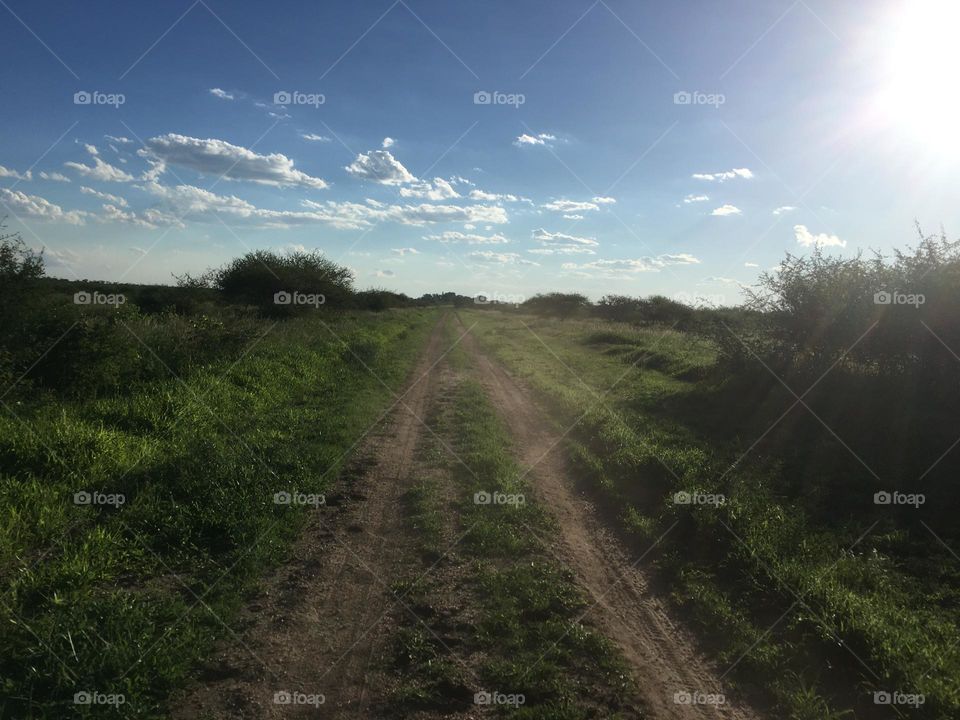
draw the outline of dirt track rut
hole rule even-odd
[[[438,374],[430,369],[443,351],[443,320],[436,325],[413,371],[413,380],[389,414],[368,434],[335,494],[328,496],[328,507],[321,509],[294,548],[291,561],[266,580],[258,596],[233,626],[242,629],[201,669],[200,686],[176,703],[174,718],[207,718],[256,719],[301,717],[346,718],[371,718],[376,689],[375,666],[391,633],[390,611],[394,606],[388,587],[414,555],[405,545],[400,499],[414,475],[415,447],[425,430],[422,420]],[[323,706],[274,703],[277,691],[325,696]]]
[[[650,582],[640,558],[632,557],[604,523],[595,504],[575,490],[575,480],[564,461],[560,434],[551,425],[529,391],[496,362],[483,353],[475,339],[469,335],[463,340],[465,348],[474,356],[482,382],[493,403],[508,426],[537,497],[558,522],[562,540],[556,556],[574,572],[580,584],[594,604],[584,619],[598,624],[601,631],[619,646],[633,671],[651,719],[660,720],[707,718],[734,720],[759,720],[758,713],[724,695],[718,673],[697,651],[689,633],[672,621],[663,602],[649,591]],[[726,702],[720,705],[677,702],[679,693],[723,694]]]

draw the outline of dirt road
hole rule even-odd
[[[440,358],[449,349],[444,341],[445,323],[455,323],[455,337],[467,330],[449,313],[437,324],[412,374],[412,382],[384,420],[366,437],[339,488],[313,520],[294,549],[291,561],[265,580],[259,596],[242,613],[231,634],[197,677],[197,687],[176,701],[174,717],[191,720],[298,717],[374,718],[383,694],[382,668],[398,605],[388,586],[415,566],[417,554],[405,529],[400,499],[422,470],[415,448],[429,430],[422,421],[442,393],[441,374],[450,368]],[[537,498],[558,521],[561,541],[554,549],[558,561],[571,569],[590,604],[583,621],[614,641],[630,666],[651,720],[715,718],[753,720],[761,716],[729,699],[721,706],[677,702],[696,693],[724,693],[717,673],[696,650],[692,638],[672,622],[662,602],[650,593],[644,568],[605,526],[595,505],[575,490],[576,485],[562,458],[562,445],[530,392],[485,353],[469,333],[461,342],[473,359],[473,369],[512,433]],[[323,694],[324,705],[275,703],[276,693],[301,693],[300,700]],[[486,717],[479,707],[457,717]]]

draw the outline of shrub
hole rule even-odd
[[[255,306],[266,315],[283,317],[293,314],[305,306],[276,304],[274,298],[277,293],[300,293],[324,296],[324,304],[341,308],[351,305],[353,296],[353,274],[348,268],[338,265],[319,252],[296,252],[281,254],[268,250],[256,250],[236,259],[219,269],[211,270],[198,278],[186,275],[177,279],[182,287],[201,287],[205,285],[219,290],[228,302]]]

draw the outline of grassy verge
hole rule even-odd
[[[802,497],[784,491],[777,465],[748,459],[727,472],[755,437],[720,446],[695,430],[699,423],[668,410],[672,407],[698,408],[698,381],[714,361],[708,344],[671,330],[639,329],[613,323],[546,320],[469,311],[461,314],[485,346],[539,392],[563,430],[579,419],[567,446],[576,466],[620,512],[624,527],[647,542],[677,523],[666,538],[657,564],[674,599],[708,641],[724,668],[734,666],[731,677],[766,694],[784,716],[806,720],[828,718],[842,710],[855,710],[856,716],[952,718],[960,712],[960,654],[956,645],[958,612],[946,587],[931,598],[886,550],[906,543],[892,522],[882,521],[867,538],[857,543],[873,519],[867,512],[841,523],[825,524],[812,517]],[[924,705],[875,705],[874,692],[924,695]],[[677,492],[703,497],[723,495],[725,504],[677,504]]]
[[[166,694],[182,683],[191,666],[225,630],[217,616],[227,621],[265,565],[279,561],[303,523],[303,508],[275,503],[275,493],[324,493],[336,477],[351,446],[392,397],[370,370],[392,388],[400,386],[437,317],[434,311],[396,311],[377,315],[357,313],[327,320],[305,319],[281,322],[238,361],[217,361],[187,376],[139,387],[134,393],[96,401],[19,405],[0,419],[0,571],[3,580],[0,590],[0,717],[163,717]]]
[[[555,537],[556,528],[533,500],[515,457],[509,436],[478,383],[459,375],[453,391],[431,418],[461,460],[445,454],[446,488],[436,481],[429,492],[416,491],[411,517],[418,520],[417,531],[435,551],[448,553],[430,572],[396,586],[425,623],[403,616],[395,648],[395,666],[400,680],[394,694],[393,711],[403,716],[416,711],[446,713],[473,711],[478,702],[492,712],[519,718],[566,719],[636,717],[627,674],[613,646],[578,620],[586,605],[571,576],[550,557],[544,546]],[[450,361],[464,371],[466,358],[456,350]],[[444,517],[442,530],[436,523],[423,526],[423,519]]]

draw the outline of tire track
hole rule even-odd
[[[677,693],[724,693],[717,673],[697,650],[692,637],[671,619],[664,602],[650,592],[650,579],[642,566],[613,535],[593,502],[576,492],[574,479],[562,456],[560,436],[546,420],[532,394],[497,363],[489,358],[471,334],[463,340],[464,348],[474,356],[479,377],[516,442],[522,463],[530,469],[531,486],[558,523],[560,535],[559,559],[571,569],[593,604],[584,618],[596,623],[604,634],[616,643],[632,668],[650,716],[657,720],[688,720],[706,718],[733,720],[760,720],[761,716],[749,707],[728,697],[723,704],[685,704],[677,701]]]

